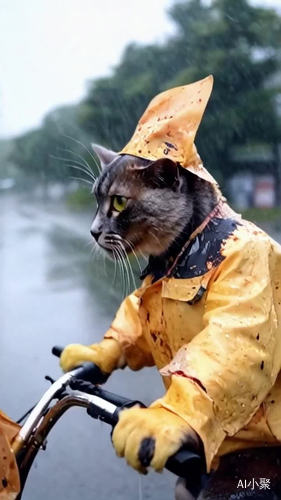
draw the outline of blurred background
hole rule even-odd
[[[57,377],[60,373],[56,359],[51,359],[50,351],[53,344],[64,345],[71,342],[92,343],[99,340],[108,326],[123,295],[138,282],[138,264],[132,260],[132,274],[126,283],[112,263],[99,254],[93,253],[89,230],[95,209],[95,202],[91,193],[92,176],[98,172],[90,144],[95,141],[118,151],[129,139],[141,114],[152,97],[162,90],[194,81],[212,73],[215,79],[214,90],[196,140],[197,146],[205,165],[219,181],[232,206],[263,227],[281,242],[281,8],[280,0],[133,0],[94,2],[90,0],[0,0],[0,357],[0,407],[16,420],[38,399],[46,388],[45,373]],[[169,473],[152,474],[141,478],[113,453],[107,426],[89,419],[81,409],[66,415],[53,431],[46,451],[39,454],[22,498],[28,500],[74,499],[172,499],[174,478]],[[148,403],[162,394],[161,380],[152,369],[132,374],[126,370],[115,374],[107,385],[109,389]]]

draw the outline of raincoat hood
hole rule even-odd
[[[170,89],[159,94],[152,99],[139,121],[132,137],[128,143],[119,154],[126,154],[135,156],[154,161],[161,158],[168,158],[179,164],[186,169],[212,184],[217,184],[215,180],[212,176],[204,167],[201,160],[194,143],[195,137],[209,99],[213,85],[213,76],[210,75],[204,79],[191,84]]]

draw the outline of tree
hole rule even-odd
[[[280,66],[277,49],[281,42],[281,19],[274,11],[250,6],[247,0],[215,0],[209,8],[203,6],[199,0],[193,2],[176,4],[171,12],[172,18],[181,25],[182,36],[174,46],[175,53],[181,53],[181,57],[192,61],[187,68],[172,82],[179,85],[185,83],[187,77],[193,81],[207,73],[213,73],[215,77],[215,87],[208,109],[199,131],[197,142],[205,164],[213,170],[218,169],[223,177],[231,172],[232,166],[230,155],[232,148],[236,145],[246,144],[253,141],[275,143],[279,135],[280,125],[276,110],[276,96],[281,89],[269,87],[270,78],[275,74]],[[196,22],[191,22],[194,6],[196,14]],[[184,39],[190,41],[185,48]],[[190,51],[192,44],[192,56]]]
[[[123,146],[130,137],[136,125],[137,120],[144,109],[145,104],[157,93],[163,81],[167,76],[167,70],[160,69],[166,60],[166,52],[160,47],[151,45],[143,47],[131,43],[126,49],[120,63],[115,69],[114,76],[95,80],[90,84],[86,99],[82,102],[79,115],[81,125],[98,141],[117,149]]]
[[[37,129],[30,131],[16,138],[10,156],[10,160],[15,164],[19,166],[23,174],[23,177],[27,177],[29,183],[32,177],[35,181],[40,180],[45,184],[52,180],[69,181],[73,176],[78,177],[82,177],[84,173],[80,169],[84,169],[90,160],[93,164],[91,155],[84,143],[88,143],[89,139],[79,126],[76,119],[77,111],[77,106],[64,106],[48,113],[44,119],[41,127]],[[71,167],[75,167],[74,171]]]
[[[169,13],[176,26],[175,34],[161,44],[141,45],[133,43],[126,48],[120,61],[110,76],[90,82],[85,99],[79,105],[60,108],[47,115],[41,128],[27,133],[16,139],[12,158],[24,171],[45,179],[53,178],[68,179],[71,175],[54,156],[69,157],[68,163],[79,162],[90,161],[93,167],[91,154],[82,146],[65,136],[69,136],[83,143],[99,142],[119,151],[131,137],[140,116],[153,96],[162,90],[194,81],[212,73],[215,78],[214,90],[196,139],[198,149],[206,166],[221,184],[233,171],[233,148],[257,142],[269,144],[274,153],[275,161],[271,168],[276,180],[276,191],[281,195],[281,172],[278,143],[281,134],[280,117],[277,112],[277,99],[281,92],[280,76],[281,72],[280,48],[281,44],[281,17],[273,10],[250,5],[249,0],[213,0],[209,6],[202,0],[185,0],[176,2],[171,8]],[[265,168],[255,164],[253,168]],[[63,152],[70,148],[73,152]]]
[[[278,52],[281,42],[281,19],[275,11],[250,5],[247,0],[214,0],[209,7],[200,0],[175,2],[169,13],[177,27],[177,33],[161,45],[140,46],[133,43],[127,47],[119,64],[110,77],[98,79],[90,84],[87,95],[80,108],[80,122],[95,139],[118,150],[122,147],[130,137],[139,118],[149,101],[156,93],[173,86],[185,84],[205,76],[210,73],[214,74],[215,82],[213,94],[196,140],[201,155],[207,167],[222,181],[232,170],[231,153],[233,147],[255,141],[266,142],[275,145],[280,134],[280,120],[276,111],[276,97],[281,89],[269,84],[280,67]]]

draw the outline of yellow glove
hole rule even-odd
[[[130,409],[122,411],[120,415],[119,421],[113,432],[112,439],[117,455],[126,459],[127,463],[140,472],[146,473],[146,467],[150,465],[157,471],[161,471],[164,467],[169,457],[173,455],[185,444],[192,449],[200,449],[200,439],[190,426],[179,416],[164,408],[141,408],[135,407]]]
[[[115,368],[124,366],[123,357],[120,345],[115,339],[103,339],[100,343],[87,346],[79,344],[69,344],[63,351],[60,358],[60,365],[65,372],[70,370],[84,362],[93,362],[105,373],[111,373]]]

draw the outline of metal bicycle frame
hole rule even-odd
[[[11,445],[16,458],[20,476],[21,490],[16,499],[20,500],[30,468],[40,448],[44,448],[47,436],[60,417],[72,406],[78,406],[86,408],[88,413],[92,418],[101,420],[115,427],[118,420],[119,412],[137,404],[143,407],[142,403],[106,391],[94,385],[91,381],[93,367],[87,363],[65,374],[52,384],[31,412],[25,423],[15,438]],[[165,465],[168,470],[181,477],[186,477],[186,470],[190,471],[192,480],[189,486],[190,491],[198,492],[201,488],[201,477],[205,468],[201,455],[183,446],[173,456],[169,457]]]
[[[112,416],[117,408],[115,405],[97,396],[79,391],[73,391],[68,388],[70,382],[77,374],[79,370],[72,370],[61,377],[49,388],[32,411],[16,437],[12,445],[16,457],[20,475],[21,487],[21,491],[15,500],[20,500],[30,468],[39,450],[43,447],[47,437],[52,428],[64,413],[70,408],[74,406],[79,406],[87,409],[91,405],[93,405],[101,410],[105,411]],[[54,399],[57,399],[56,403],[50,406]]]

